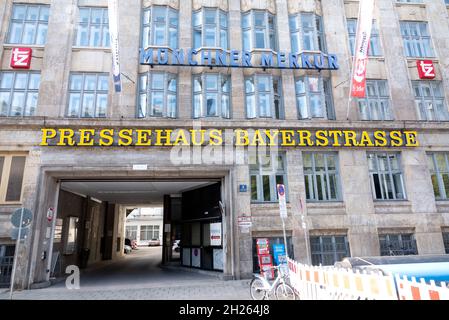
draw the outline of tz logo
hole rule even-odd
[[[14,48],[12,51],[11,57],[11,61],[10,66],[13,68],[29,69],[31,64],[32,50],[31,48]]]
[[[418,60],[417,62],[418,72],[420,79],[431,79],[435,78],[435,68],[432,61],[430,60]]]

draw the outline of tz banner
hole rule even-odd
[[[115,91],[117,92],[121,92],[120,66],[119,63],[119,52],[118,29],[118,0],[108,0],[108,7],[109,25],[110,41],[112,53],[113,64],[112,68]]]
[[[356,37],[356,44],[353,63],[351,94],[352,97],[365,97],[366,75],[366,68],[368,60],[368,52],[372,25],[374,6],[374,0],[364,0],[359,2],[359,10],[358,23]]]

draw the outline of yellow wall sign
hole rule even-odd
[[[294,147],[419,147],[417,131],[401,130],[394,130],[388,131],[384,130],[366,131],[344,130],[318,130],[268,129],[145,129],[136,128],[130,129],[97,129],[85,128],[76,130],[65,128],[42,128],[41,146],[98,146],[102,147],[121,146],[203,146],[207,145],[218,146],[231,143],[237,146],[271,146]]]

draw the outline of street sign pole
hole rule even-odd
[[[282,223],[285,251],[286,257],[288,257],[287,239],[286,235],[285,224],[285,219],[287,216],[286,200],[285,191],[285,186],[282,184],[278,184],[277,187],[277,192],[279,201],[280,215]]]
[[[19,225],[18,236],[16,241],[15,252],[14,256],[13,267],[11,276],[10,293],[10,300],[12,300],[13,293],[14,287],[15,274],[16,272],[17,263],[19,248],[20,243],[21,235],[23,220],[24,209],[22,206]]]

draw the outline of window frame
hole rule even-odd
[[[295,77],[295,96],[297,108],[298,119],[301,120],[322,119],[331,120],[335,120],[335,113],[332,94],[332,88],[331,79],[320,76],[322,75],[317,76],[306,75],[299,77]],[[322,104],[323,110],[322,109],[323,116],[321,117],[312,116],[311,107],[311,95],[320,95]],[[301,117],[299,98],[306,97],[307,111],[309,117]],[[313,92],[310,91],[309,80],[311,78],[317,78],[319,83],[319,91]],[[304,93],[299,93],[297,83],[303,79],[304,85]]]
[[[449,200],[449,182],[447,191],[445,185],[443,175],[447,175],[449,181],[449,153],[445,152],[427,152],[428,165],[431,163],[428,161],[432,161],[432,167],[429,168],[430,175],[434,192],[435,199],[445,201]],[[445,161],[446,167],[444,171],[438,166],[437,155],[443,156]],[[438,184],[438,191],[440,195],[438,196],[435,191],[435,187],[433,184],[433,175],[436,175],[436,180]]]
[[[327,49],[324,28],[323,20],[322,16],[316,14],[312,12],[301,12],[289,15],[289,26],[292,52],[321,52],[326,53]],[[314,21],[312,28],[308,28],[307,31],[313,33],[313,49],[306,49],[304,41],[305,37],[305,32],[303,24],[303,20],[307,17],[312,17]],[[294,39],[296,39],[298,49],[299,50],[295,51]],[[293,24],[292,20],[296,20],[295,22],[296,28],[292,28]]]
[[[449,121],[449,111],[445,100],[443,84],[442,81],[432,80],[434,81],[418,80],[412,80],[412,86],[414,95],[416,112],[418,113],[419,121]],[[431,96],[426,96],[423,91],[425,86],[430,88]],[[441,103],[443,110],[436,109],[435,106],[437,106],[437,102]],[[435,92],[439,90],[442,94],[441,93],[441,97],[436,97]],[[430,101],[432,107],[430,110],[427,106]],[[417,89],[420,95],[416,96]],[[420,103],[423,108],[426,110],[421,110]],[[422,117],[425,113],[425,119]],[[432,117],[435,119],[428,119]]]
[[[280,76],[276,76],[269,74],[256,73],[252,75],[244,77],[245,103],[245,111],[246,119],[265,119],[284,120],[285,116],[284,104],[283,97],[282,78]],[[261,116],[260,108],[262,105],[260,102],[260,96],[264,95],[269,94],[270,98],[270,116]],[[259,90],[259,83],[262,78],[268,78],[270,89],[266,91]],[[250,117],[248,101],[248,96],[254,96],[254,116]],[[247,81],[252,79],[252,82],[254,90],[253,92],[248,92],[247,85]],[[276,109],[276,105],[275,101],[278,101],[279,105],[279,109],[278,111],[279,117],[277,117]],[[274,89],[274,82],[277,81],[278,92],[276,93]]]
[[[2,166],[0,168],[0,205],[14,205],[23,203],[23,198],[25,175],[27,164],[28,158],[26,153],[0,153],[0,158],[3,158]],[[20,192],[20,200],[6,201],[8,189],[11,177],[11,173],[12,163],[14,157],[24,157],[24,163],[22,177]]]
[[[204,72],[202,73],[192,75],[192,119],[208,118],[212,118],[231,119],[232,107],[232,88],[231,75],[226,74],[217,72],[215,73]],[[216,115],[209,115],[204,112],[207,107],[207,102],[206,104],[208,94],[216,94],[217,98]],[[217,89],[207,89],[207,76],[217,76]],[[197,115],[195,99],[195,96],[200,96],[201,98],[200,112],[198,116]],[[202,88],[201,86],[201,91],[195,91],[195,81],[197,78],[201,78]],[[229,103],[229,110],[223,110],[223,96],[227,96]],[[227,92],[223,92],[223,80],[227,79],[229,87]]]
[[[8,27],[8,31],[5,40],[6,38],[5,44],[18,45],[25,45],[40,46],[44,47],[47,43],[48,31],[48,26],[50,14],[50,4],[25,3],[13,3],[11,7],[11,15]],[[34,24],[35,31],[34,38],[32,43],[24,43],[23,40],[25,29],[25,24]],[[11,42],[11,35],[13,23],[21,23],[22,27],[22,32],[20,38],[20,42]],[[39,25],[42,24],[46,25],[46,29],[44,43],[38,44],[37,42]],[[25,19],[14,19],[14,8],[20,6],[25,6]],[[37,20],[27,20],[27,14],[30,7],[38,7],[39,12]],[[40,20],[42,7],[48,8],[48,16],[47,20]]]
[[[216,7],[203,7],[200,9],[194,10],[192,14],[192,34],[193,48],[197,50],[203,48],[211,48],[225,50],[230,50],[229,27],[229,17],[228,12]],[[206,46],[206,32],[207,28],[213,26],[215,33],[215,46]],[[210,24],[206,23],[205,17],[207,12],[212,12],[215,11],[215,17],[216,21],[215,25]],[[201,43],[198,47],[195,43],[195,32],[199,30],[201,34]],[[226,38],[226,47],[222,48],[222,39],[221,32],[225,30]],[[195,25],[195,15],[197,14],[201,16],[199,25]],[[222,15],[225,15],[226,26],[223,28],[222,21]]]
[[[404,179],[404,175],[402,165],[402,158],[400,152],[368,152],[367,154],[368,168],[373,199],[375,201],[407,201],[407,193]],[[400,178],[402,190],[403,198],[397,198],[397,193],[398,193],[394,184],[393,174],[400,174]],[[386,155],[388,169],[383,171],[380,170],[379,161],[379,156],[383,156],[381,155]],[[374,174],[378,175],[380,190],[382,198],[378,199],[376,194],[376,190],[374,182]],[[392,192],[393,198],[391,199],[388,198],[388,189],[386,185],[387,181],[385,178],[385,175],[389,175],[390,187],[392,187]],[[389,157],[393,155],[397,157],[398,169],[392,169],[391,158]],[[376,169],[370,169],[370,163],[369,156],[374,154]],[[381,174],[383,178],[381,180]]]
[[[306,202],[312,203],[335,202],[342,202],[342,187],[339,169],[339,159],[338,152],[319,152],[307,151],[302,153],[304,181],[305,185],[313,186],[313,190],[309,193],[306,187]],[[324,155],[324,172],[316,171],[316,155]],[[335,194],[336,198],[332,199],[330,198],[331,192],[331,186],[329,177],[333,174],[335,177],[336,187]],[[306,170],[304,163],[304,159],[306,155],[311,155],[312,167],[311,171]],[[330,155],[334,156],[335,166],[335,170],[329,170],[328,163],[328,158]],[[321,183],[321,192],[323,199],[319,199],[318,185],[317,180],[319,175],[320,177]],[[326,183],[324,186],[324,179]],[[312,196],[311,199],[307,197]],[[305,183],[307,178],[307,184]]]
[[[398,22],[400,22],[400,26],[401,36],[403,40],[404,51],[404,55],[408,58],[435,58],[435,52],[434,47],[431,36],[429,30],[429,26],[428,22],[424,21],[415,21],[403,20]],[[425,24],[425,30],[428,35],[421,35],[421,26]],[[407,43],[410,42],[413,52],[408,52],[408,48]],[[429,48],[425,47],[426,39],[429,44]],[[418,51],[422,51],[423,54],[426,53],[425,55],[418,55]],[[412,28],[416,31],[417,35],[413,35]]]
[[[260,157],[269,155],[265,154],[256,153],[256,163],[250,163],[249,168],[249,179],[251,203],[274,203],[278,202],[277,187],[277,177],[282,175],[282,181],[285,187],[285,191],[286,201],[289,202],[288,174],[287,163],[287,156],[286,152],[269,152],[270,160],[270,168],[264,168]],[[263,177],[268,175],[269,179],[270,200],[264,200],[264,184]],[[278,162],[277,156],[282,157],[282,171],[277,168],[273,168],[273,164]],[[256,181],[256,199],[253,199],[252,177],[255,177]]]
[[[179,45],[179,10],[173,8],[168,5],[152,5],[142,9],[141,26],[140,30],[141,34],[140,39],[140,44],[142,48],[153,47],[163,47],[175,49],[178,49]],[[155,27],[157,23],[154,21],[154,17],[153,13],[155,8],[163,8],[165,11],[165,22],[160,24],[165,26],[164,35],[165,39],[164,44],[160,45],[155,44]],[[174,28],[176,36],[176,45],[172,47],[171,40],[171,28]],[[176,18],[176,25],[171,23],[172,13]],[[144,20],[147,16],[149,18],[149,22]],[[146,27],[149,33],[145,34]]]
[[[370,42],[368,54],[369,57],[377,57],[375,58],[383,57],[383,52],[380,38],[380,34],[379,30],[377,26],[377,20],[373,20],[371,32],[370,37]],[[358,18],[346,18],[347,29],[349,44],[350,53],[352,57],[354,56],[356,37]],[[378,49],[375,53],[374,48]],[[350,24],[356,24],[351,26]],[[354,32],[350,31],[354,30]]]
[[[279,46],[279,41],[277,33],[277,22],[276,15],[267,10],[253,9],[241,13],[242,46],[242,50],[251,52],[255,50],[270,50],[277,53]],[[260,48],[256,47],[256,29],[259,32],[263,30],[264,36],[264,48]],[[256,26],[255,21],[255,16],[260,13],[264,13],[264,21],[263,26]],[[245,38],[244,36],[245,32],[249,32],[250,36],[248,46],[245,45]],[[250,24],[248,26],[244,26],[245,16],[249,16],[249,20]],[[272,18],[273,22],[271,29],[269,22],[269,18]],[[270,37],[270,36],[273,36],[273,44]]]
[[[137,103],[136,118],[140,119],[163,118],[175,119],[178,118],[179,109],[178,104],[178,93],[179,85],[178,74],[167,72],[157,72],[147,71],[149,72],[139,73],[138,88]],[[155,115],[153,109],[151,102],[155,92],[162,92],[163,96],[163,111],[161,116]],[[154,89],[152,86],[153,74],[164,75],[164,89]],[[174,116],[170,116],[168,105],[168,100],[169,96],[174,96],[176,100],[176,103],[174,112]],[[145,114],[142,113],[141,102],[141,98],[142,94],[146,96]],[[169,90],[169,82],[174,79],[176,82],[176,91]],[[142,77],[146,77],[146,90],[142,90],[142,85],[141,81]]]
[[[345,253],[345,257],[351,257],[350,247],[347,235],[335,235],[313,235],[309,237],[310,247],[311,261],[312,265],[317,265],[313,263],[315,256],[318,256],[320,261],[319,265],[323,265],[324,260],[323,256],[332,254],[334,261],[331,265],[336,262],[341,260],[337,255]],[[345,252],[342,250],[337,250],[337,243],[336,238],[343,238],[344,243],[345,247]],[[326,252],[325,244],[323,242],[324,238],[331,238],[332,249],[331,251],[327,250]],[[314,251],[315,244],[313,243],[315,238],[319,240],[319,251]],[[329,264],[324,264],[327,265]]]
[[[395,255],[393,256],[413,255],[417,255],[419,254],[417,246],[415,234],[413,233],[379,233],[379,238],[380,256],[388,256]],[[401,248],[397,249],[392,249],[394,241],[390,240],[391,235],[392,236],[398,237],[397,245]],[[409,242],[412,248],[406,249],[404,245],[405,242]],[[402,236],[410,236],[410,240],[404,240]],[[404,254],[408,250],[414,250],[413,253]],[[385,245],[381,244],[385,241]],[[385,248],[389,248],[388,252]],[[400,252],[400,254],[396,253]],[[397,251],[395,252],[392,251]]]
[[[366,86],[367,88],[365,98],[356,98],[358,112],[360,117],[360,120],[365,121],[394,121],[394,115],[391,109],[392,102],[391,104],[390,92],[387,80],[381,79],[370,79],[366,81]],[[374,120],[373,113],[373,109],[371,105],[372,102],[376,102],[378,104],[381,116]],[[368,86],[373,85],[376,94],[373,96],[368,95]],[[361,109],[362,109],[362,102],[364,102],[367,109],[368,118],[364,119],[364,114]],[[381,84],[385,86],[385,90],[388,95],[386,96],[381,96],[380,93],[381,92],[380,87]],[[382,108],[382,103],[384,103],[384,107]]]
[[[86,6],[78,6],[78,12],[76,26],[73,41],[73,47],[78,48],[109,48],[111,47],[110,43],[108,7]],[[100,27],[100,45],[91,45],[91,27]],[[81,44],[81,37],[82,36],[78,37],[81,26],[87,27],[87,45]],[[92,10],[100,10],[102,11],[101,22],[99,23],[92,22]],[[89,18],[87,22],[80,22],[80,14],[81,10],[86,10],[87,8],[89,11]],[[106,39],[106,43],[102,42]],[[80,40],[80,43],[77,41]]]
[[[448,254],[449,254],[449,230],[444,230],[442,233],[444,247],[445,249],[445,253]]]
[[[108,117],[108,113],[110,112],[110,108],[108,108],[110,101],[109,91],[110,83],[109,74],[102,72],[97,73],[87,72],[70,72],[68,84],[68,94],[66,114],[66,118],[75,118],[82,119],[80,118],[95,119],[103,119]],[[82,116],[83,111],[85,107],[83,104],[85,92],[87,91],[87,94],[94,94],[94,105],[93,116],[90,117]],[[71,94],[79,94],[80,100],[79,105],[79,109],[76,116],[70,115],[70,98]],[[105,114],[104,116],[99,116],[97,112],[97,99],[99,94],[106,94],[107,98]],[[96,85],[94,90],[85,90],[84,88],[85,86],[86,76],[91,76],[95,74],[96,80]],[[82,76],[82,84],[80,90],[71,89],[72,79],[75,76]],[[100,76],[106,76],[108,80],[108,90],[102,90],[98,89],[99,79]]]
[[[7,106],[8,110],[6,115],[2,115],[2,107],[0,104],[0,117],[31,117],[35,116],[38,107],[39,91],[41,80],[41,73],[38,71],[22,71],[7,70],[3,71],[0,71],[0,93],[9,93],[9,100]],[[24,93],[23,110],[20,115],[11,115],[13,98],[15,93]],[[33,94],[37,95],[36,103],[34,111],[32,114],[27,114],[30,106],[27,106],[28,98],[28,94]],[[24,89],[19,88],[15,88],[15,82],[18,74],[26,74],[26,85]],[[11,87],[9,90],[6,87],[5,89],[1,88],[1,83],[5,74],[12,74]],[[37,89],[30,89],[30,80],[32,75],[39,75],[39,83]]]

